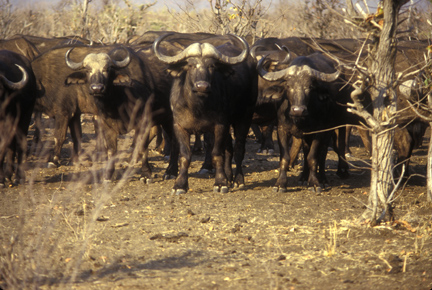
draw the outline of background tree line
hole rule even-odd
[[[106,43],[124,42],[135,35],[139,35],[150,30],[171,30],[179,32],[189,32],[234,33],[244,37],[248,35],[254,38],[269,37],[287,37],[291,36],[329,38],[351,38],[362,37],[361,32],[344,21],[343,17],[337,16],[347,14],[345,1],[333,0],[311,0],[301,1],[283,0],[275,1],[253,0],[195,0],[179,1],[175,7],[165,7],[152,0],[147,1],[143,4],[137,4],[129,0],[63,0],[51,5],[32,6],[24,5],[20,7],[9,0],[0,0],[0,37],[5,40],[16,34],[25,34],[46,37],[54,37],[78,35],[97,41],[102,41]],[[432,29],[430,20],[432,13],[432,3],[426,2],[421,5],[411,5],[402,11],[407,20],[401,24],[400,30],[406,31],[403,36],[419,39],[430,38]],[[363,5],[358,5],[367,13],[374,13]],[[372,5],[369,9],[376,10]]]

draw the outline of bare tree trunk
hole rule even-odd
[[[82,22],[81,37],[85,38],[89,38],[89,31],[87,25],[87,18],[88,4],[92,1],[90,0],[84,0],[83,3],[82,15],[81,22]]]
[[[427,163],[427,198],[428,202],[432,202],[432,140],[429,140],[428,154]],[[432,122],[429,123],[430,128],[432,128]]]
[[[369,208],[363,215],[364,218],[370,220],[373,226],[377,221],[376,219],[378,212],[380,212],[379,221],[385,218],[386,214],[392,219],[392,205],[388,200],[389,196],[393,189],[393,178],[392,174],[393,164],[392,156],[394,129],[383,132],[372,133],[372,166],[371,183],[369,195]]]
[[[396,32],[398,21],[399,9],[409,0],[383,0],[383,6],[372,17],[373,20],[366,18],[364,23],[372,39],[372,43],[369,47],[369,53],[368,76],[365,80],[368,84],[373,106],[373,116],[365,112],[361,106],[357,106],[357,113],[367,117],[365,120],[372,129],[372,161],[371,184],[368,205],[368,209],[363,213],[362,217],[373,225],[387,218],[392,220],[393,216],[391,201],[395,188],[392,171],[393,169],[393,163],[392,156],[397,98],[395,91],[395,75],[394,68],[396,52]],[[358,104],[354,98],[356,96],[352,94],[354,101]]]

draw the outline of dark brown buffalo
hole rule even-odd
[[[305,157],[304,170],[299,180],[308,181],[308,185],[313,187],[317,192],[322,189],[321,184],[326,184],[325,171],[325,159],[328,146],[333,134],[329,129],[345,123],[350,117],[345,108],[338,103],[347,103],[351,88],[344,86],[345,82],[339,79],[340,73],[335,69],[335,65],[332,61],[321,54],[317,53],[308,56],[300,56],[294,59],[287,68],[271,72],[264,70],[263,65],[266,58],[261,59],[258,65],[258,71],[262,78],[274,84],[263,91],[263,97],[272,99],[277,103],[278,133],[281,157],[279,177],[273,189],[277,191],[285,191],[287,186],[287,172],[290,164],[289,141],[292,135],[303,140],[303,149]],[[338,176],[347,177],[349,168],[343,158],[343,150],[344,131],[342,127],[337,149],[339,157]],[[319,167],[319,176],[316,175]],[[316,132],[311,134],[308,132]]]
[[[274,150],[274,144],[272,136],[274,129],[277,124],[277,102],[275,102],[270,98],[263,97],[263,93],[267,88],[271,87],[275,84],[260,77],[258,80],[258,98],[253,117],[251,126],[256,137],[261,145],[257,153],[273,154]],[[251,51],[252,57],[258,62],[262,57],[266,57],[265,70],[270,71],[279,70],[288,67],[291,60],[297,56],[297,55],[293,53],[285,46],[281,47],[270,42],[265,45],[261,44],[252,46]],[[291,163],[293,162],[295,158],[291,158]],[[272,50],[274,46],[277,50]]]
[[[23,166],[26,157],[27,143],[26,138],[35,100],[35,94],[36,90],[35,83],[35,78],[29,60],[22,55],[6,50],[0,50],[0,187],[5,187],[5,180],[10,180],[14,184],[23,183],[25,180],[25,172]],[[13,176],[14,170],[12,166],[16,157],[17,163],[14,178]],[[4,169],[5,158],[6,160],[6,165]]]
[[[67,128],[69,127],[74,145],[73,160],[80,151],[80,139],[81,135],[80,118],[81,113],[88,113],[96,115],[104,137],[109,156],[114,157],[117,151],[117,134],[124,134],[133,129],[139,130],[136,126],[142,122],[142,113],[145,105],[149,99],[154,99],[155,88],[152,76],[143,60],[131,49],[115,46],[98,47],[74,46],[60,48],[51,50],[35,59],[32,64],[37,80],[39,95],[36,102],[35,111],[41,112],[55,119],[55,144],[53,156],[50,160],[58,165],[60,160],[60,152],[62,144],[65,140]],[[104,179],[111,179],[114,169],[115,162],[110,162]],[[147,162],[143,159],[143,166],[148,166]]]
[[[171,92],[171,104],[173,111],[175,134],[180,145],[180,171],[173,188],[173,193],[178,194],[186,192],[188,188],[188,170],[191,159],[190,134],[198,132],[211,132],[214,137],[212,156],[213,164],[216,170],[214,191],[227,192],[229,183],[234,182],[235,186],[244,187],[244,176],[242,170],[242,162],[245,151],[245,144],[256,100],[257,76],[253,61],[249,54],[249,47],[246,41],[239,37],[232,38],[233,42],[240,43],[240,47],[227,43],[218,46],[208,43],[193,43],[176,55],[170,56],[161,53],[159,46],[168,35],[164,35],[157,39],[153,45],[156,56],[162,61],[168,64],[168,68],[175,78]],[[234,180],[232,175],[231,162],[233,151],[236,165],[236,170]],[[230,126],[234,128],[235,144],[233,150],[230,132]]]

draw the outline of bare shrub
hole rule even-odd
[[[266,17],[266,15],[271,7],[271,3],[266,3],[262,0],[247,1],[245,0],[229,0],[225,1],[217,0],[208,0],[208,9],[197,9],[197,3],[192,0],[188,0],[183,6],[179,6],[179,11],[170,11],[174,19],[181,23],[184,23],[186,27],[189,31],[195,31],[208,32],[218,34],[223,34],[232,33],[241,36],[264,37],[268,36],[273,25]]]
[[[46,199],[46,192],[39,192],[35,186],[40,173],[39,168],[35,168],[31,171],[28,185],[23,185],[19,191],[18,203],[13,210],[14,214],[10,216],[2,216],[2,225],[0,229],[0,282],[8,289],[38,289],[42,286],[56,286],[62,288],[75,282],[89,277],[92,272],[84,269],[91,268],[96,255],[90,246],[98,236],[96,225],[110,219],[103,215],[103,209],[109,206],[110,198],[123,187],[137,171],[137,167],[131,166],[122,169],[121,176],[115,183],[100,182],[106,163],[100,161],[98,154],[94,152],[94,146],[90,146],[83,154],[89,157],[91,165],[84,170],[80,164],[66,169],[56,177],[60,180],[55,185],[47,184],[44,190],[50,192],[48,203]],[[140,124],[141,131],[132,155],[136,158],[140,153],[145,137],[149,134],[151,126],[150,119],[150,106],[146,105],[144,114]],[[41,153],[50,149],[46,141],[42,146]],[[8,219],[14,226],[9,226]]]

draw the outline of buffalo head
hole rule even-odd
[[[312,96],[316,96],[319,101],[323,101],[327,98],[328,92],[324,83],[334,82],[339,76],[341,72],[337,71],[330,73],[321,71],[315,68],[313,61],[307,57],[302,56],[296,58],[289,67],[278,71],[271,72],[265,71],[263,64],[266,58],[264,56],[258,63],[257,68],[259,73],[262,78],[270,82],[279,82],[278,85],[269,88],[264,94],[266,96],[270,95],[275,99],[282,98],[283,94],[287,95],[290,105],[289,115],[293,118],[299,118],[308,116],[309,113],[308,108],[309,102]]]
[[[211,92],[214,72],[217,71],[225,76],[232,74],[232,66],[240,63],[246,60],[249,54],[249,47],[246,41],[240,37],[234,36],[241,42],[242,48],[241,53],[235,56],[231,56],[237,49],[233,50],[233,47],[228,44],[222,46],[216,47],[208,43],[193,43],[176,55],[172,56],[163,55],[159,47],[161,42],[171,34],[165,34],[156,39],[153,45],[153,50],[160,61],[170,65],[170,71],[176,78],[186,72],[186,80],[185,85],[195,93],[202,95],[206,95]]]
[[[112,53],[108,54],[103,52],[99,53],[88,53],[81,62],[73,62],[70,58],[71,51],[75,48],[70,48],[65,55],[65,59],[67,66],[73,70],[78,70],[85,69],[85,77],[81,76],[71,77],[67,80],[68,84],[77,83],[88,83],[90,94],[95,95],[100,95],[104,94],[108,85],[110,73],[112,69],[124,68],[129,65],[131,59],[128,51],[124,49],[127,53],[126,57],[122,60],[116,60],[111,57]]]

